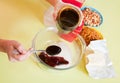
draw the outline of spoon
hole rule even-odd
[[[52,56],[55,55],[59,54],[61,52],[61,48],[60,47],[55,45],[50,45],[52,46],[49,46],[45,49],[47,50],[34,50],[30,51],[33,53],[38,52],[46,52],[47,54]],[[17,55],[20,54],[16,49],[12,52]]]

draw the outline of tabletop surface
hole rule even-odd
[[[120,41],[119,22],[120,16],[120,4],[119,6],[120,1],[118,0],[87,0],[84,5],[89,6],[91,6],[99,10],[102,14],[104,18],[104,22],[103,23],[98,29],[104,36],[104,37],[107,41],[107,45],[109,52],[109,56],[112,62],[117,75],[115,78],[108,79],[104,79],[96,80],[89,77],[86,73],[84,69],[85,68],[81,68],[81,64],[74,68],[68,70],[62,71],[54,71],[49,69],[43,68],[34,61],[33,55],[26,60],[22,62],[13,63],[9,62],[6,54],[4,53],[0,53],[0,83],[75,83],[73,82],[80,83],[78,82],[85,83],[89,83],[87,82],[94,83],[100,83],[102,82],[107,83],[111,83],[116,82],[116,83],[120,82],[120,57],[119,53],[120,47],[119,43]],[[0,0],[0,38],[5,39],[9,39],[16,40],[23,44],[27,50],[31,46],[33,37],[40,29],[40,28],[44,28],[43,22],[44,12],[48,9],[50,5],[44,0]]]

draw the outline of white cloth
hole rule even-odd
[[[113,68],[112,63],[109,58],[109,55],[108,50],[106,45],[106,41],[104,40],[98,40],[94,41],[91,41],[91,42],[87,48],[87,50],[91,50],[94,52],[87,55],[88,61],[88,65],[87,63],[86,68],[90,77],[97,79],[104,78],[110,78],[115,77],[115,72]]]

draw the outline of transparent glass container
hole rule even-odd
[[[82,57],[85,51],[86,44],[85,43],[82,37],[80,36],[77,37],[73,42],[69,42],[61,38],[58,34],[56,28],[48,27],[50,28],[45,28],[39,31],[34,38],[32,43],[32,47],[35,49],[33,50],[46,50],[47,47],[53,45],[59,45],[57,46],[61,47],[62,51],[58,54],[51,57],[58,56],[59,58],[59,56],[64,58],[65,59],[70,63],[66,64],[58,65],[54,67],[53,67],[47,64],[42,60],[39,58],[41,51],[37,52],[37,51],[34,53],[34,57],[36,58],[36,62],[41,66],[42,66],[52,69],[50,68],[58,70],[63,70],[67,69],[72,68],[79,64]]]

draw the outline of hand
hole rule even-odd
[[[14,40],[0,40],[0,51],[7,53],[9,60],[13,62],[20,61],[22,61],[26,59],[30,56],[32,52],[30,51],[33,49],[25,50],[24,48],[20,43]]]

